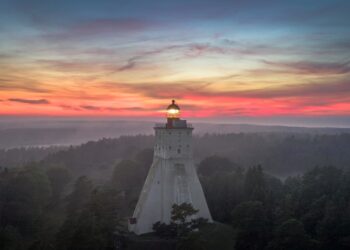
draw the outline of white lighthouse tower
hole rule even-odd
[[[154,128],[155,130],[155,139],[153,163],[150,169],[142,190],[132,218],[129,221],[129,230],[137,234],[151,233],[153,224],[159,221],[165,223],[170,223],[172,204],[190,203],[194,208],[200,211],[194,216],[205,218],[211,221],[211,217],[202,188],[197,175],[192,156],[192,132],[193,128],[184,120],[180,120],[180,109],[173,99],[167,110],[167,122],[163,124],[156,124]]]

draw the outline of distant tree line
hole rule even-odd
[[[209,134],[201,136],[195,136],[193,140],[195,161],[199,162],[208,156],[217,155],[228,159],[244,168],[257,165],[262,165],[267,173],[283,178],[293,175],[301,174],[315,166],[332,165],[341,168],[350,168],[350,134],[332,134],[324,135],[320,134],[286,133],[245,133],[233,134]],[[114,139],[102,139],[98,141],[93,141],[77,146],[66,147],[61,150],[57,148],[24,148],[8,150],[0,150],[0,167],[16,167],[34,161],[41,161],[43,165],[62,164],[69,168],[74,177],[85,175],[92,178],[98,178],[105,182],[113,171],[113,166],[119,161],[127,158],[132,159],[141,150],[153,147],[154,136],[138,135],[139,136],[124,136]]]

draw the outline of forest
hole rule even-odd
[[[235,249],[239,250],[310,249],[350,249],[350,134],[321,135],[281,133],[235,133],[223,135],[208,134],[194,138],[195,158],[198,174],[215,224],[202,223],[196,230],[174,235],[166,235],[159,228],[155,234],[167,242],[173,242],[176,249]],[[153,158],[153,136],[138,135],[92,141],[78,146],[51,148],[20,148],[0,151],[0,249],[9,250],[43,249],[62,250],[77,250],[134,249],[122,235],[127,235],[126,222],[132,213]]]

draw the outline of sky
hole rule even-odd
[[[257,119],[308,119],[341,121],[350,126],[350,1],[322,0],[297,0],[293,1],[273,0],[238,0],[164,0],[160,1],[138,0],[102,0],[98,1],[82,0],[69,1],[37,0],[0,0],[0,116],[52,116],[63,117],[89,116],[93,117],[148,118],[164,116],[164,110],[172,98],[176,99],[184,116],[196,119],[204,119],[233,121],[238,118]]]

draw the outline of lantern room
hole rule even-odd
[[[167,118],[170,119],[179,119],[180,115],[180,110],[179,106],[175,103],[175,100],[172,100],[172,102],[167,108]]]

